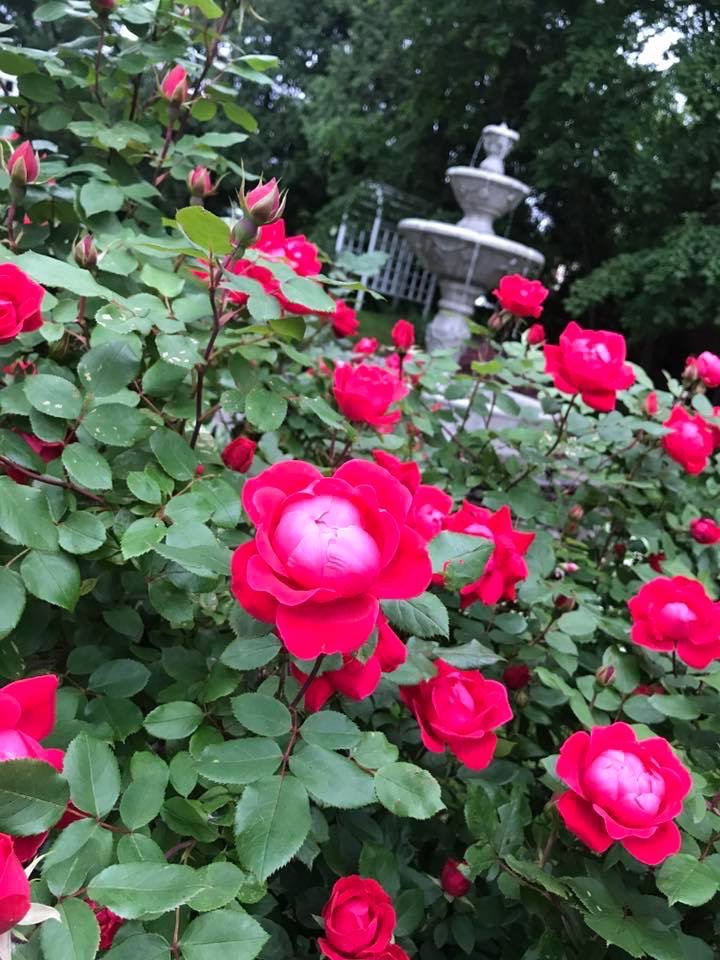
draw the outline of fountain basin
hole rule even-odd
[[[459,224],[481,233],[494,234],[493,221],[511,212],[530,194],[530,189],[520,181],[502,174],[479,168],[464,166],[456,166],[448,169],[447,174],[456,198],[465,215]]]

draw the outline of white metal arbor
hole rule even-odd
[[[410,213],[414,213],[424,205],[419,199],[389,186],[373,182],[365,185],[366,189],[344,211],[336,236],[335,251],[339,256],[344,250],[356,254],[381,253],[387,255],[383,265],[376,273],[363,275],[361,279],[367,287],[394,300],[415,303],[422,307],[423,315],[427,315],[431,309],[436,289],[436,276],[423,267],[406,241],[397,230],[398,222]],[[364,298],[364,290],[356,293],[355,308],[361,309]]]

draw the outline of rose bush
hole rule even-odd
[[[660,385],[629,361],[619,332],[571,322],[558,338],[539,324],[548,287],[516,275],[500,280],[481,361],[423,352],[420,328],[384,313],[371,328],[350,299],[366,266],[345,257],[341,268],[285,217],[283,184],[243,167],[242,143],[258,126],[248,109],[274,77],[275,59],[240,47],[244,3],[49,2],[33,10],[44,49],[0,35],[0,68],[14,85],[4,104],[0,301],[0,957],[16,960],[170,960],[439,959],[463,955],[505,960],[641,957],[713,960],[720,888],[718,538],[720,407],[713,404],[713,345]]]

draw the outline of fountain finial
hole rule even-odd
[[[500,174],[504,174],[504,159],[512,150],[519,138],[518,132],[511,129],[504,122],[499,125],[490,124],[483,128],[481,138],[486,157],[480,164],[480,168],[489,171]]]

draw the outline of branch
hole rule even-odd
[[[0,455],[0,466],[20,472],[27,478],[53,486],[60,487],[83,496],[102,506],[108,506],[107,502],[102,498],[84,488],[77,486],[70,481],[66,481],[47,475],[41,474],[31,469],[24,467],[8,458]]]

